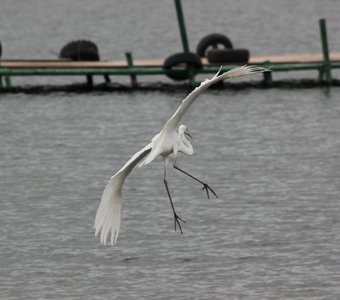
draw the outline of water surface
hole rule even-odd
[[[90,93],[0,94],[0,299],[324,299],[338,299],[340,292],[339,240],[340,118],[339,88],[328,89],[246,89],[241,91],[209,90],[194,105],[183,121],[192,131],[195,154],[190,157],[179,157],[178,164],[184,169],[210,183],[219,195],[218,199],[208,199],[199,185],[170,168],[168,179],[178,213],[186,220],[183,236],[174,231],[171,210],[162,179],[163,165],[161,159],[132,172],[125,185],[122,227],[117,245],[113,248],[101,246],[92,229],[96,210],[107,179],[156,134],[188,93],[184,90],[165,92],[157,91],[122,93],[94,92]],[[87,38],[98,41],[106,59],[116,50],[119,54],[125,49],[135,50],[139,57],[148,58],[167,52],[172,53],[180,48],[172,3],[156,4],[150,1],[126,5],[116,2],[65,1],[8,1],[1,3],[0,29],[6,55],[38,57],[74,38]],[[323,13],[330,20],[339,20],[331,1],[301,1],[293,7],[285,1],[263,1],[248,2],[210,1],[186,1],[184,5],[191,41],[213,31],[230,30],[235,43],[246,47],[250,45],[254,52],[280,53],[294,50],[316,52],[319,46],[310,35],[318,35],[317,20]],[[282,9],[289,10],[288,21],[282,20]],[[336,22],[329,26],[332,33],[336,34]],[[54,82],[62,83],[68,80],[52,78]],[[39,78],[38,83],[52,80]],[[149,4],[156,10],[150,14]],[[20,21],[12,16],[20,13]]]

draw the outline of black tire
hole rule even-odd
[[[177,53],[170,56],[164,61],[163,68],[167,71],[166,74],[169,78],[180,81],[180,80],[184,80],[189,78],[189,71],[187,67],[193,67],[194,69],[194,74],[196,74],[198,69],[202,69],[202,63],[200,57],[193,53]],[[179,69],[176,70],[173,68],[180,65],[186,65],[186,68],[184,69],[179,70]]]
[[[206,57],[208,49],[211,48],[218,48],[218,46],[223,46],[224,49],[230,49],[234,48],[229,38],[222,34],[217,33],[213,33],[206,36],[198,43],[196,53],[201,57]]]
[[[245,49],[211,49],[207,54],[207,58],[210,63],[246,63],[249,61],[249,57],[250,55],[249,50]]]
[[[74,41],[70,42],[63,47],[60,52],[59,57],[65,59],[69,59],[73,61],[98,61],[100,60],[98,48],[95,43],[85,40],[77,40],[79,41]]]

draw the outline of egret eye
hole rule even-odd
[[[187,128],[186,131],[183,133],[192,139],[192,136],[189,130]]]

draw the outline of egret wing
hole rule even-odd
[[[96,214],[94,227],[96,237],[100,233],[100,242],[105,245],[109,234],[111,230],[111,245],[115,244],[120,230],[121,216],[122,194],[122,189],[125,179],[139,162],[149,154],[152,148],[152,144],[151,143],[132,156],[130,160],[114,175],[110,179],[103,192],[100,204]]]
[[[222,66],[212,79],[207,79],[204,81],[197,87],[184,99],[179,107],[169,120],[166,123],[162,129],[167,131],[174,130],[178,127],[181,119],[184,114],[201,93],[202,93],[209,87],[214,84],[223,80],[239,77],[261,72],[267,71],[267,69],[259,67],[253,66],[242,66],[230,70],[224,73],[220,74]]]

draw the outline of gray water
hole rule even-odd
[[[338,299],[340,292],[339,238],[340,188],[340,117],[339,87],[327,89],[246,89],[242,91],[209,90],[196,102],[183,121],[192,131],[195,155],[178,159],[178,165],[211,184],[220,198],[207,199],[200,186],[171,168],[168,179],[178,213],[186,220],[183,235],[174,231],[170,205],[162,182],[163,166],[161,159],[131,173],[125,184],[122,228],[116,247],[101,246],[92,229],[96,210],[107,179],[113,174],[160,129],[186,95],[187,91],[162,92],[158,91],[122,93],[94,92],[90,93],[0,94],[0,299]],[[53,45],[61,45],[71,39],[88,38],[97,41],[105,59],[111,50],[136,49],[136,56],[148,58],[167,52],[172,53],[180,48],[172,2],[143,1],[123,4],[119,1],[71,1],[11,1],[1,0],[0,27],[4,51],[18,57],[39,57]],[[184,1],[189,37],[198,39],[206,33],[223,30],[232,31],[232,39],[245,46],[252,44],[255,51],[271,53],[294,52],[314,52],[319,50],[316,40],[310,40],[312,31],[317,36],[317,18],[327,16],[334,37],[338,31],[336,1],[301,1],[293,7],[285,1],[262,1]],[[36,78],[36,82],[64,82],[68,79],[48,79]],[[31,78],[13,80],[31,84]],[[282,40],[292,35],[296,37],[282,44]],[[243,12],[244,18],[236,18],[235,14]],[[283,9],[289,12],[284,20]],[[253,20],[252,31],[248,28]]]

